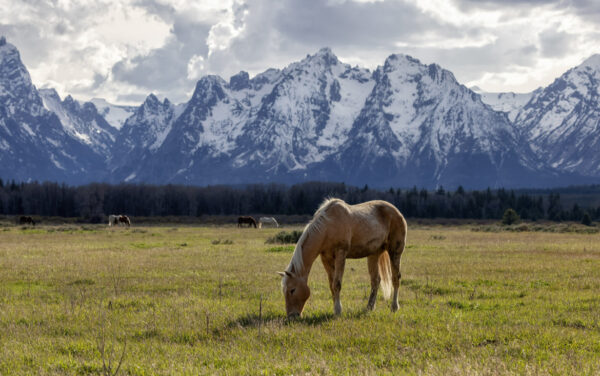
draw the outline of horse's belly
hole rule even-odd
[[[368,256],[382,252],[383,246],[383,242],[373,242],[375,243],[358,244],[352,245],[346,257],[351,259],[368,257]]]

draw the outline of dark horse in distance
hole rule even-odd
[[[254,228],[257,228],[257,223],[255,219],[253,217],[249,216],[241,216],[239,217],[238,218],[238,227],[242,227],[242,224],[247,224],[248,226],[249,227],[254,226]]]
[[[34,226],[35,226],[35,222],[31,216],[20,216],[19,220],[19,224],[30,224]]]

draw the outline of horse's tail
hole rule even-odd
[[[380,283],[384,297],[387,301],[391,297],[392,289],[392,278],[391,263],[388,251],[384,251],[379,257],[378,266],[380,277]]]

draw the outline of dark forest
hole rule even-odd
[[[586,212],[594,220],[600,219],[600,206],[573,204],[563,208],[560,194],[551,191],[525,192],[504,189],[467,191],[460,187],[452,192],[439,188],[435,191],[413,188],[380,190],[349,186],[342,183],[310,182],[290,186],[278,184],[258,184],[243,186],[210,186],[202,187],[178,185],[114,184],[97,183],[80,186],[72,186],[50,182],[19,183],[12,181],[3,182],[0,178],[0,215],[18,215],[22,214],[44,216],[79,217],[91,222],[102,222],[107,214],[122,213],[132,216],[187,216],[252,214],[311,215],[325,197],[338,197],[352,204],[375,199],[387,200],[397,206],[407,218],[444,218],[499,219],[507,208],[514,208],[521,218],[529,220],[580,221]]]

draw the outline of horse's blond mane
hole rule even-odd
[[[325,223],[328,219],[325,211],[334,203],[343,202],[342,200],[335,198],[326,198],[316,211],[312,219],[305,227],[302,234],[297,243],[291,260],[286,270],[287,272],[294,273],[301,273],[304,269],[302,245],[308,236],[321,232]]]

